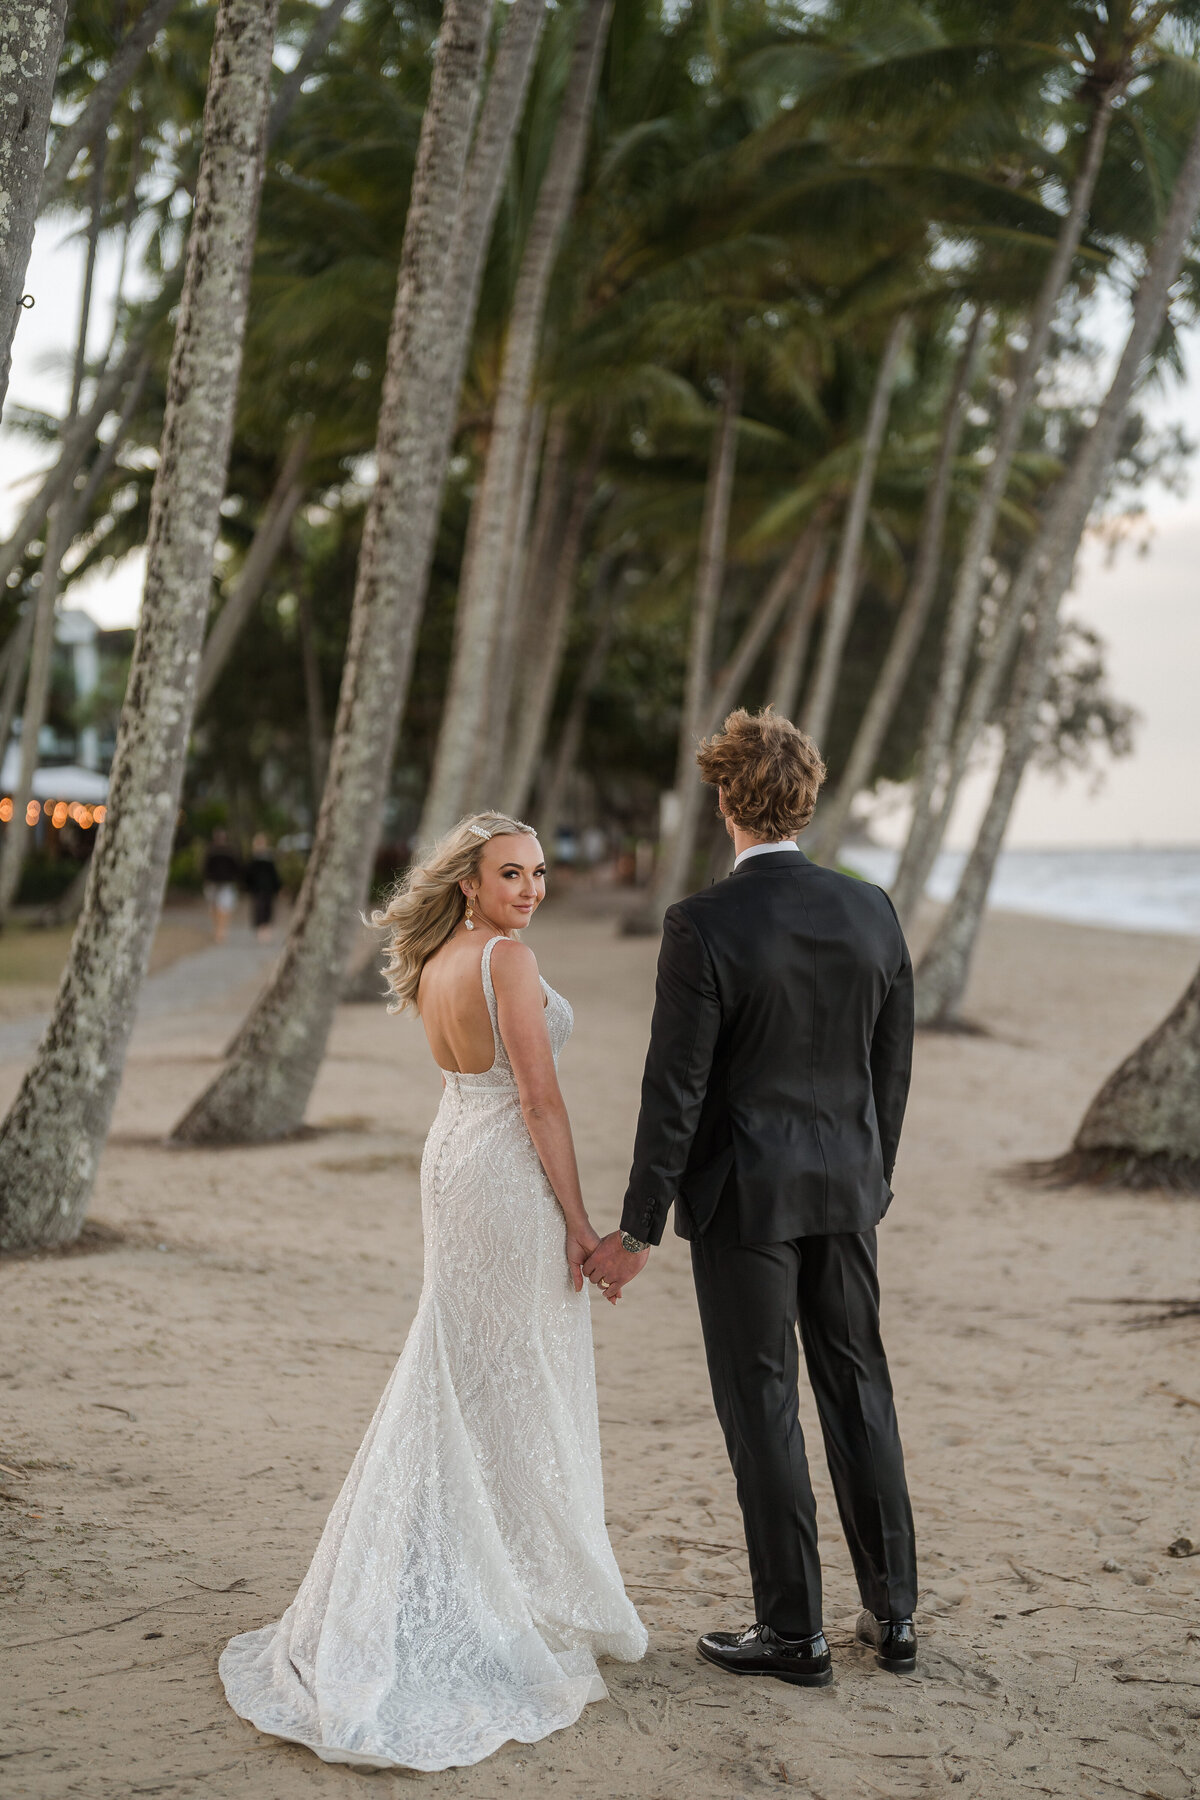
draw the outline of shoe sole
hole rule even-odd
[[[793,1674],[775,1670],[742,1668],[730,1665],[711,1655],[701,1645],[696,1645],[701,1657],[724,1672],[742,1676],[760,1676],[780,1680],[792,1685],[816,1688],[833,1684],[833,1669],[813,1674]]]
[[[887,1672],[898,1674],[909,1674],[915,1671],[917,1664],[917,1657],[905,1658],[886,1658],[875,1651],[875,1661],[878,1667]],[[867,1641],[859,1638],[855,1640],[860,1646],[870,1649],[874,1647]]]

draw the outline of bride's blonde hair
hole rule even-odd
[[[478,875],[484,846],[493,836],[536,835],[530,825],[493,810],[466,816],[434,844],[429,853],[405,872],[384,907],[371,913],[372,926],[391,929],[383,967],[392,995],[388,1011],[398,1012],[410,1006],[416,1011],[418,988],[424,964],[450,936],[464,916],[467,903],[459,883]]]

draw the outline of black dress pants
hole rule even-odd
[[[815,1508],[798,1408],[797,1326],[818,1411],[834,1491],[864,1605],[881,1619],[911,1616],[917,1599],[914,1531],[889,1372],[880,1333],[875,1231],[754,1245],[692,1240],[693,1267],[713,1395],[734,1472],[744,1523],[757,1620],[789,1638],[810,1636],[822,1628],[821,1578]]]

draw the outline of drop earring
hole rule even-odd
[[[465,929],[472,932],[475,928],[473,918],[473,898],[468,896],[467,900],[465,920]]]

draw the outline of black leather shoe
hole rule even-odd
[[[796,1685],[815,1687],[831,1684],[833,1677],[830,1651],[823,1634],[797,1640],[782,1638],[769,1627],[757,1623],[742,1633],[715,1632],[703,1634],[698,1641],[698,1651],[706,1660],[731,1673],[768,1675]]]
[[[912,1618],[879,1621],[869,1610],[862,1613],[857,1623],[855,1634],[857,1641],[875,1649],[877,1664],[883,1669],[897,1673],[909,1673],[915,1669],[917,1658],[917,1638]]]

